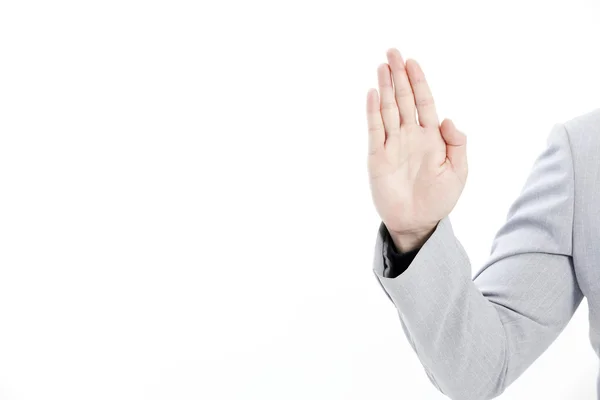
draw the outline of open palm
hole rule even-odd
[[[388,64],[379,65],[378,71],[379,97],[375,89],[370,90],[367,97],[367,113],[369,136],[368,169],[371,192],[377,212],[390,232],[398,234],[412,234],[429,231],[454,208],[463,190],[468,173],[466,154],[466,136],[456,129],[450,120],[446,120],[440,125],[432,95],[422,70],[416,61],[409,58],[405,64],[397,48],[387,51]]]

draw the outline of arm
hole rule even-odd
[[[383,272],[387,262],[385,256],[389,244],[379,230],[375,246],[374,273],[396,308],[404,330],[432,382],[443,393],[453,399],[468,400],[491,399],[499,395],[527,369],[553,342],[568,323],[583,298],[577,283],[572,264],[572,234],[574,191],[573,163],[567,132],[562,124],[556,124],[548,136],[546,149],[537,159],[519,196],[509,210],[506,221],[495,236],[489,259],[472,277],[469,258],[454,234],[448,217],[443,218],[405,271],[395,278],[385,277]]]

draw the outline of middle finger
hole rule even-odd
[[[400,53],[397,49],[393,48],[387,51],[387,56],[392,73],[396,100],[399,111],[401,124],[416,124],[416,110],[414,94],[406,69],[405,63]]]

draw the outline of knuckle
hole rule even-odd
[[[425,75],[421,73],[415,73],[411,78],[411,82],[413,85],[417,85],[426,84],[426,82]]]
[[[399,64],[395,64],[394,69],[393,67],[392,72],[399,73],[404,73],[406,72],[406,68],[405,63],[397,63]]]
[[[381,109],[385,110],[389,110],[397,108],[397,106],[395,102],[391,101],[383,101],[381,104]]]
[[[382,147],[378,146],[376,147],[369,148],[368,153],[369,156],[376,156],[382,149]]]
[[[405,97],[412,96],[412,89],[406,86],[399,86],[395,88],[396,92],[396,96],[399,97]]]
[[[416,102],[417,106],[424,107],[430,107],[434,105],[435,104],[434,101],[433,97],[429,96],[427,97],[416,99]]]
[[[388,136],[399,136],[401,132],[400,127],[396,126],[387,130]]]
[[[380,124],[372,124],[374,125],[369,125],[368,130],[371,133],[379,132],[383,130],[384,130],[384,126]]]

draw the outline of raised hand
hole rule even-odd
[[[408,59],[405,64],[398,49],[388,49],[387,54],[388,63],[379,66],[377,71],[379,90],[370,89],[367,96],[367,113],[369,137],[368,144],[368,171],[371,193],[377,212],[388,229],[397,247],[402,251],[408,251],[422,244],[431,233],[439,221],[450,213],[456,204],[463,190],[468,174],[466,151],[466,136],[455,128],[451,120],[444,120],[440,125],[431,92],[422,70],[416,60]]]

